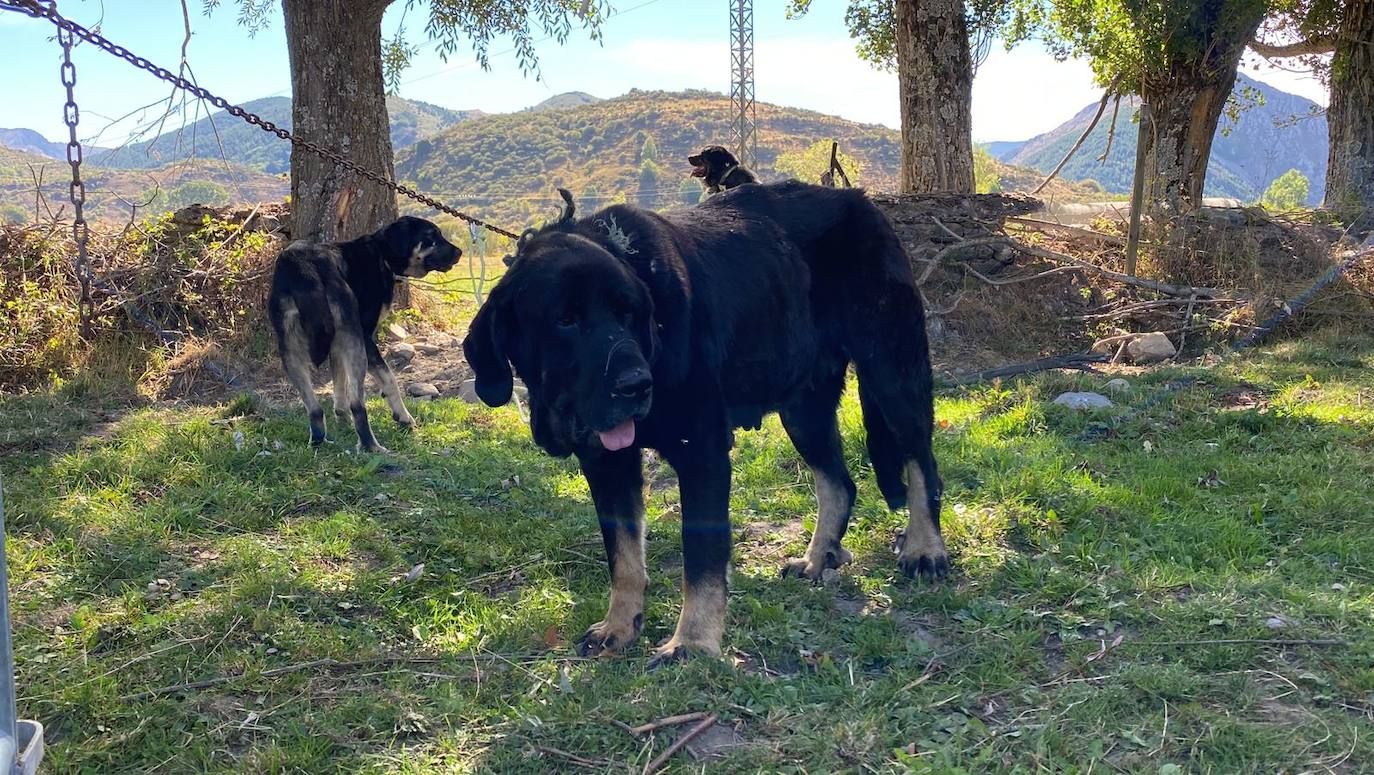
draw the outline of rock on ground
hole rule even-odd
[[[1052,403],[1078,410],[1105,408],[1113,406],[1112,400],[1103,395],[1091,392],[1065,392],[1055,398]]]
[[[411,397],[431,399],[439,396],[440,392],[434,384],[426,382],[411,383],[407,388],[407,392]]]
[[[1126,348],[1126,355],[1135,363],[1146,364],[1166,360],[1173,357],[1177,354],[1177,350],[1167,336],[1160,332],[1151,332],[1135,337],[1129,341]]]

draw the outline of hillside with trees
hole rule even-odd
[[[471,208],[501,222],[519,224],[548,214],[554,185],[568,187],[587,209],[621,200],[662,208],[677,202],[696,202],[701,185],[690,177],[686,156],[707,144],[729,142],[730,101],[727,96],[708,91],[668,92],[636,90],[617,98],[569,107],[487,116],[458,124],[434,139],[421,141],[397,154],[397,177],[443,200]],[[887,127],[857,123],[811,111],[758,103],[759,161],[756,171],[765,179],[785,177],[774,169],[781,154],[804,151],[819,140],[832,139],[863,169],[861,184],[879,190],[892,190],[896,184],[900,154],[898,134]]]
[[[82,165],[82,176],[86,186],[86,216],[93,221],[128,222],[136,204],[139,218],[193,203],[222,204],[232,202],[279,202],[286,196],[289,186],[284,176],[268,174],[245,166],[208,158],[198,158],[141,170],[107,168],[88,161]],[[12,150],[0,145],[0,220],[20,223],[62,212],[70,216],[68,193],[71,169],[66,162],[35,154]],[[35,180],[40,183],[41,201],[36,201]]]

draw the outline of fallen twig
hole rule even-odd
[[[1042,248],[1013,243],[1015,249],[1033,255],[1074,265],[1120,283],[1144,288],[1173,296],[1185,297],[1194,296],[1202,298],[1216,298],[1222,296],[1224,292],[1214,288],[1183,286],[1166,283],[1110,270],[1071,256]]]
[[[1079,267],[1069,266],[1062,266],[1029,275],[1024,275],[1008,278],[994,279],[987,276],[972,267],[973,266],[965,264],[964,269],[981,281],[992,286],[999,286],[1034,280],[1048,276],[1073,271],[1081,271]]]
[[[1121,645],[1168,646],[1227,645],[1271,645],[1294,646],[1324,646],[1341,647],[1350,645],[1348,641],[1337,639],[1252,639],[1238,638],[1234,639],[1169,640],[1163,641],[1126,641]]]
[[[1110,270],[1072,256],[1043,248],[1024,244],[1004,235],[972,238],[946,246],[929,259],[927,266],[917,281],[918,285],[924,284],[939,263],[951,255],[975,247],[995,245],[1006,245],[1019,252],[1056,261],[1073,268],[1094,273],[1117,282],[1183,298],[1194,297],[1205,299],[1221,297],[1224,292],[1213,288],[1175,285]]]
[[[541,754],[557,756],[575,764],[585,767],[601,769],[615,765],[612,761],[601,759],[589,759],[555,748],[534,744],[532,749]]]
[[[1104,243],[1116,246],[1124,246],[1125,242],[1124,238],[1094,230],[1072,225],[1037,219],[1018,216],[1008,216],[1005,220],[1016,225],[1040,232],[1058,231],[1085,237]]]
[[[1188,330],[1195,306],[1198,300],[1196,296],[1191,296],[1188,300],[1188,304],[1181,321],[1184,329],[1180,335],[1180,339],[1177,348],[1174,359],[1181,358],[1186,340]]]
[[[1094,353],[1075,353],[1073,354],[1048,357],[1017,364],[1012,364],[985,370],[963,377],[952,380],[948,384],[959,386],[990,380],[996,378],[1061,368],[1088,369],[1090,364],[1109,361],[1109,355]]]
[[[677,739],[657,757],[648,764],[643,771],[643,775],[651,775],[656,772],[679,750],[696,737],[704,732],[716,723],[717,717],[714,713],[709,716]]]
[[[991,236],[967,239],[944,247],[931,257],[926,268],[917,280],[918,285],[923,285],[935,269],[943,260],[952,255],[974,247],[1006,244],[1011,240],[1004,236]]]
[[[1141,312],[1147,312],[1159,308],[1187,304],[1194,307],[1200,304],[1241,304],[1241,300],[1226,298],[1208,299],[1184,298],[1170,297],[1170,298],[1139,301],[1113,308],[1100,308],[1108,311],[1092,312],[1086,314],[1061,318],[1065,320],[1088,321],[1114,319]]]
[[[693,712],[689,713],[666,717],[657,721],[647,723],[636,727],[632,727],[619,721],[612,721],[615,725],[638,737],[661,728],[678,725],[707,718],[710,714],[703,712]]]

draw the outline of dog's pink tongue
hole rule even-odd
[[[608,451],[616,451],[627,448],[634,443],[635,435],[635,424],[633,419],[628,419],[624,422],[608,431],[597,432],[601,442]]]

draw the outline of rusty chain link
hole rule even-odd
[[[409,187],[395,182],[383,175],[354,163],[338,152],[296,136],[292,132],[237,106],[182,77],[139,56],[59,14],[54,7],[41,4],[38,0],[9,0],[0,7],[18,10],[36,18],[46,19],[58,27],[60,37],[65,30],[68,35],[78,37],[179,88],[189,92],[232,115],[290,142],[295,146],[331,162],[361,177],[383,186],[432,208],[511,239],[519,238],[516,234],[446,205]],[[69,98],[69,110],[76,108]]]
[[[89,227],[84,217],[85,187],[80,175],[83,156],[83,148],[78,138],[79,109],[75,99],[76,71],[72,58],[72,50],[76,42],[71,32],[59,27],[57,38],[63,50],[63,61],[60,69],[61,79],[66,91],[66,100],[64,108],[64,122],[69,130],[69,141],[66,147],[66,156],[71,168],[69,197],[74,209],[72,229],[73,238],[77,248],[76,271],[80,287],[78,306],[83,336],[89,338],[92,333],[92,323],[94,316],[94,305],[91,293],[91,276],[88,247],[89,239]]]

